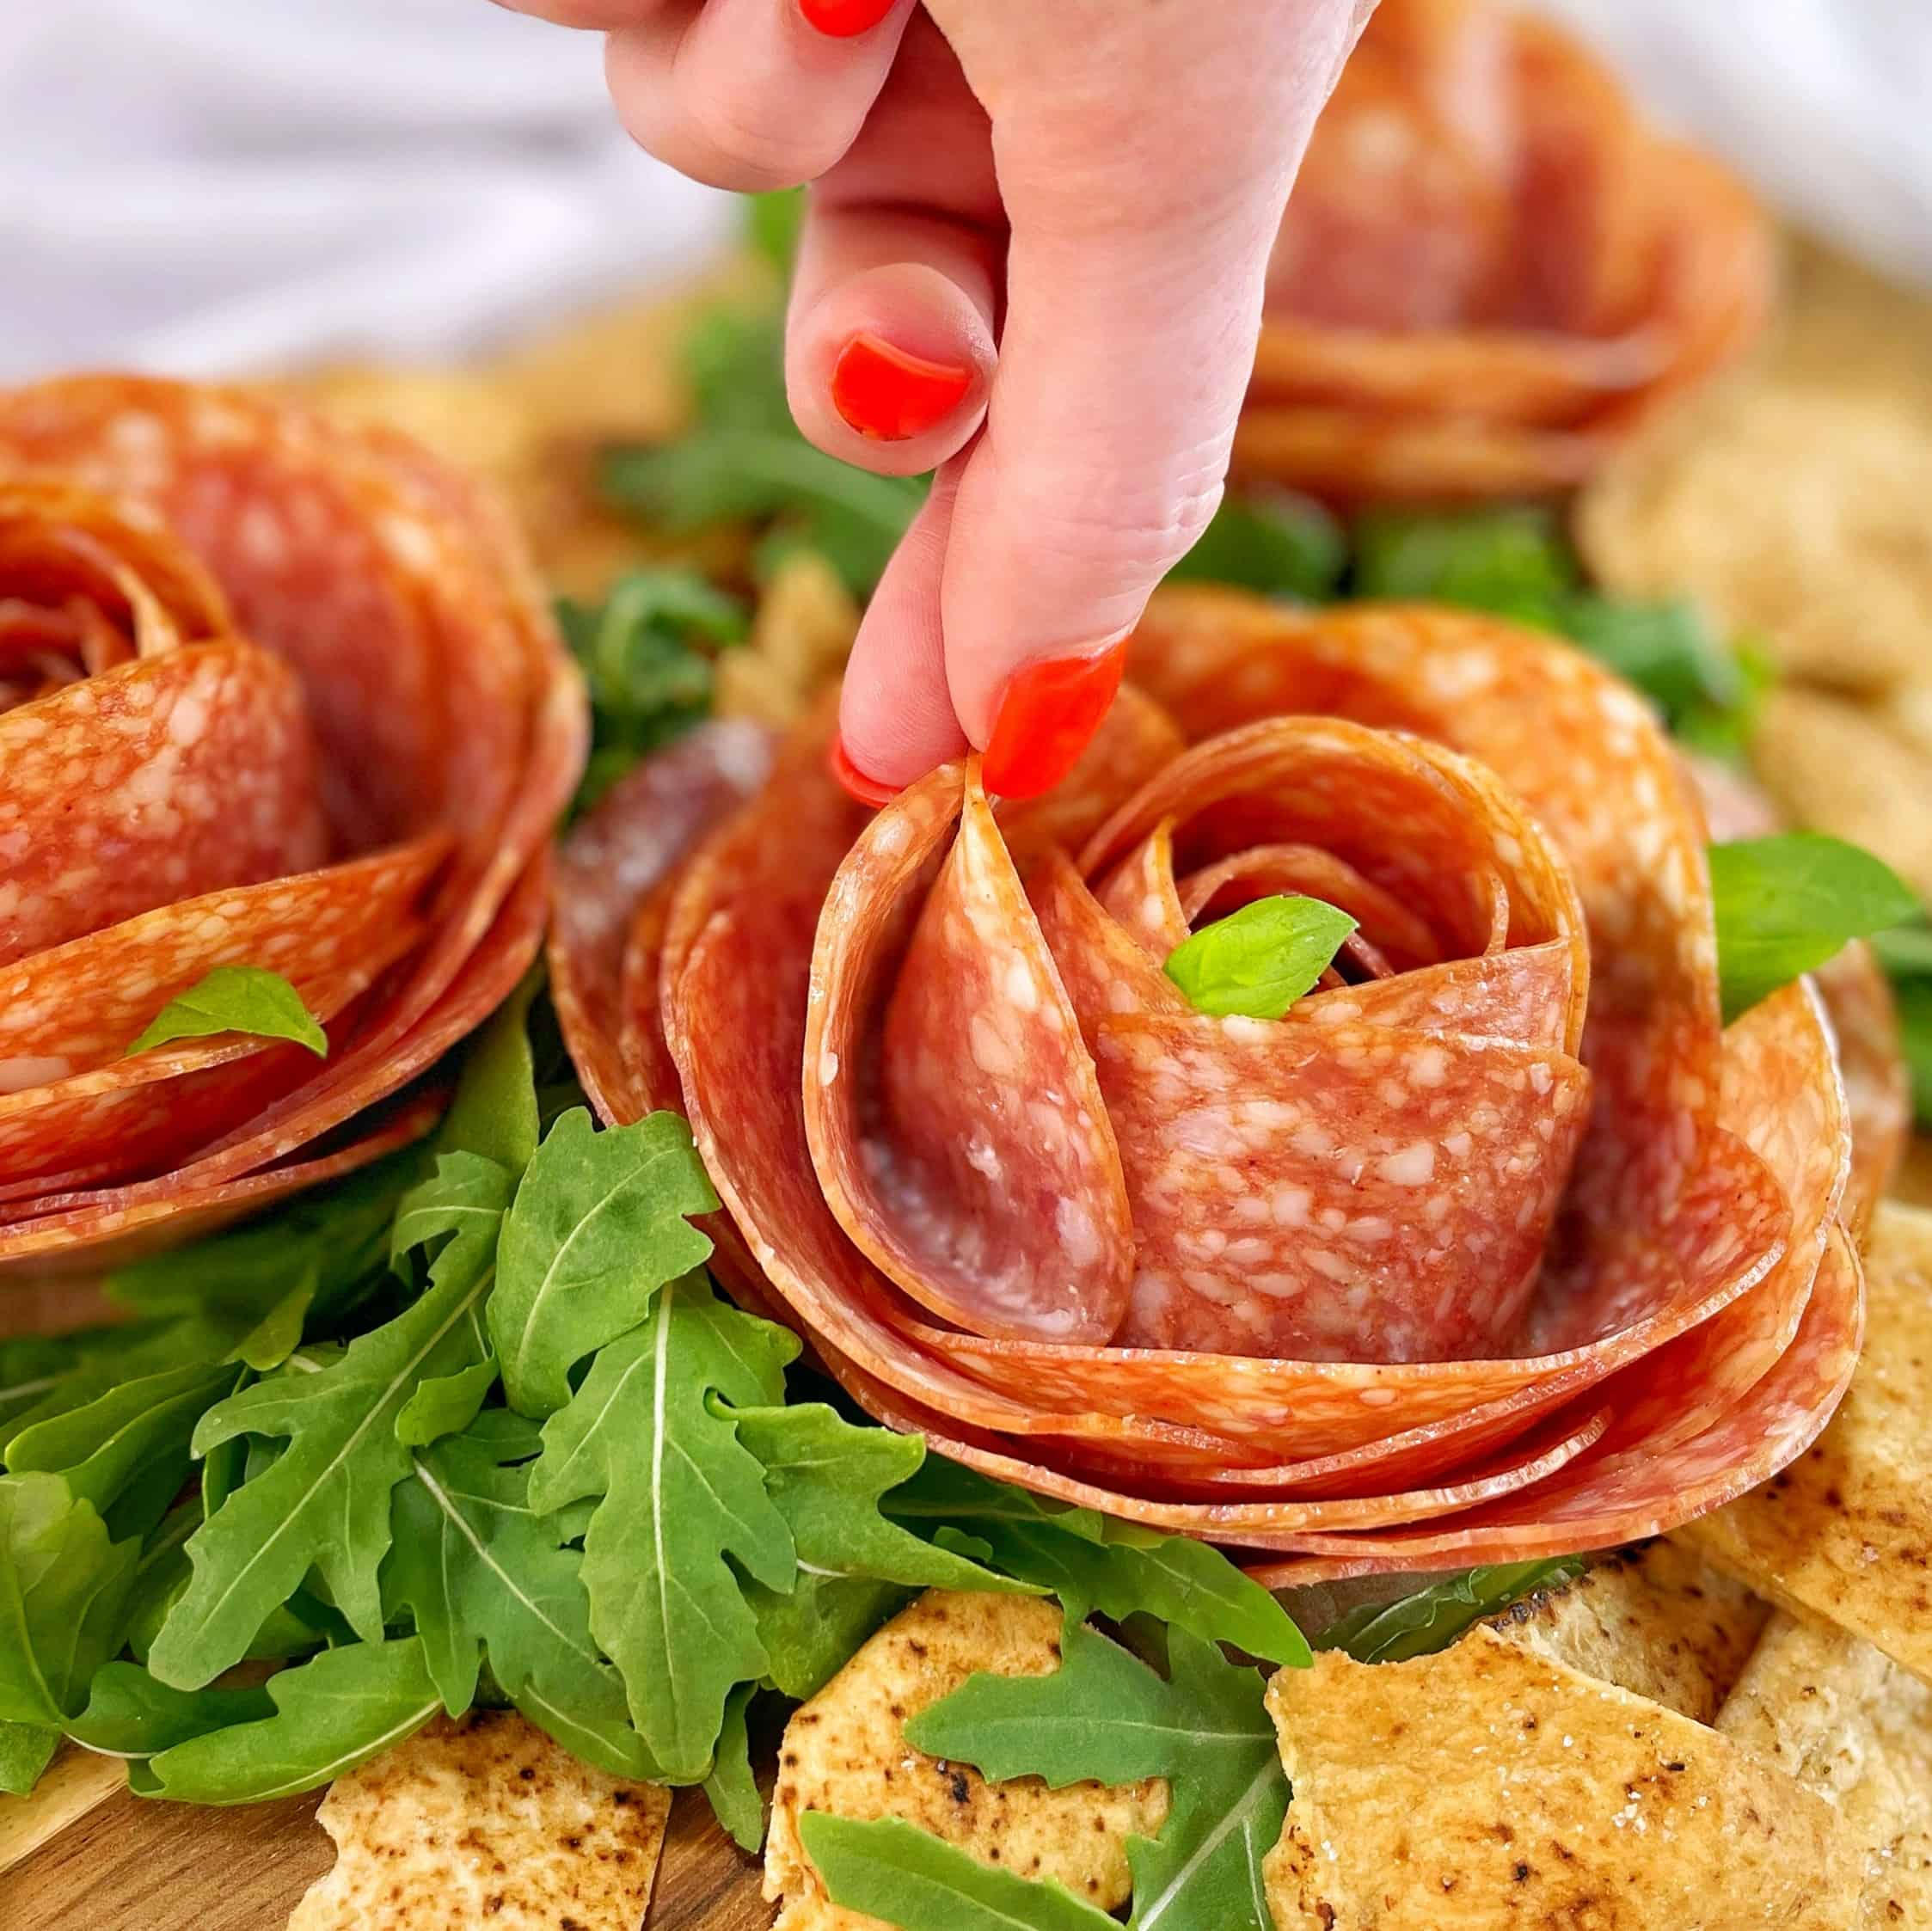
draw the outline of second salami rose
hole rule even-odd
[[[822,728],[773,751],[713,727],[615,793],[567,849],[553,965],[566,1031],[614,1116],[669,1103],[687,1112],[721,1195],[720,1258],[733,1290],[794,1322],[860,1403],[947,1453],[1055,1497],[1280,1558],[1292,1577],[1506,1560],[1630,1539],[1719,1505],[1800,1452],[1842,1393],[1857,1346],[1861,1278],[1840,1215],[1851,1143],[1834,1043],[1812,989],[1796,984],[1722,1029],[1702,809],[1677,755],[1637,696],[1557,641],[1463,613],[1368,605],[1298,617],[1236,595],[1161,599],[1133,644],[1128,690],[1085,761],[1055,794],[1021,807],[987,796],[973,762],[939,769],[874,816],[847,800],[825,773]],[[1235,1012],[1201,998],[1175,955],[1256,901],[1319,905],[1341,943],[1273,1002]],[[666,788],[703,806],[669,817],[652,800]]]

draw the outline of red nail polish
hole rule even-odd
[[[852,37],[868,31],[879,24],[892,9],[895,0],[799,0],[800,11],[808,24],[831,37]]]
[[[1010,677],[1002,695],[983,763],[983,779],[987,790],[1014,799],[1031,798],[1046,791],[1068,774],[1092,739],[1119,688],[1127,647],[1124,638],[1099,653],[1080,658],[1050,659],[1025,665]]]
[[[862,437],[885,441],[905,440],[937,425],[957,408],[972,387],[974,373],[970,367],[934,361],[910,354],[868,332],[854,335],[841,350],[831,377],[831,399],[842,419]]]
[[[828,756],[828,765],[833,776],[843,789],[858,802],[877,807],[890,803],[904,788],[874,778],[859,769],[851,760],[840,735],[835,735]]]

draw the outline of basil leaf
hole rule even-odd
[[[1902,924],[1920,913],[1917,898],[1894,872],[1872,854],[1841,840],[1815,832],[1797,832],[1710,846],[1709,864],[1714,904],[1721,994],[1726,1019],[1733,1018],[1780,987],[1831,959],[1848,941]]]
[[[719,1824],[745,1852],[756,1854],[765,1835],[763,1805],[751,1766],[746,1713],[755,1685],[740,1684],[727,1699],[712,1769],[701,1787]]]
[[[321,1026],[289,981],[278,973],[253,966],[224,966],[212,968],[193,986],[167,1002],[126,1050],[126,1057],[133,1057],[173,1040],[233,1033],[295,1042],[322,1058],[328,1056],[328,1042]]]
[[[569,1370],[577,1362],[640,1322],[662,1284],[701,1266],[711,1254],[711,1240],[690,1221],[719,1206],[682,1116],[663,1111],[630,1125],[596,1131],[588,1112],[578,1109],[560,1118],[537,1151],[503,1224],[497,1283],[488,1312],[491,1336],[502,1365],[506,1399],[518,1412],[541,1418],[560,1409],[570,1397]]]
[[[528,1491],[532,1506],[549,1513],[598,1497],[585,1534],[582,1575],[590,1597],[592,1633],[624,1676],[634,1722],[668,1780],[695,1782],[708,1773],[727,1699],[738,1683],[763,1677],[768,1663],[739,1574],[782,1591],[796,1574],[790,1529],[766,1492],[762,1466],[738,1438],[736,1422],[710,1396],[742,1407],[773,1406],[783,1398],[783,1368],[799,1350],[789,1332],[719,1303],[701,1275],[662,1286],[642,1323],[599,1350],[574,1395],[545,1423]]]
[[[987,1865],[897,1818],[861,1822],[809,1811],[799,1819],[801,1842],[835,1905],[910,1931],[1120,1931],[1115,1920],[1052,1881],[1034,1881]]]
[[[1225,496],[1202,536],[1168,573],[1169,581],[1202,580],[1242,586],[1267,594],[1314,601],[1333,595],[1348,555],[1346,536],[1332,515],[1315,500],[1280,489],[1252,489]]]
[[[1536,1590],[1552,1587],[1582,1572],[1581,1557],[1565,1557],[1508,1565],[1479,1566],[1430,1585],[1390,1604],[1368,1604],[1343,1616],[1311,1639],[1316,1651],[1341,1650],[1359,1663],[1401,1662],[1443,1650],[1476,1621],[1494,1615]]]
[[[58,1728],[0,1720],[0,1793],[23,1798],[30,1795],[61,1742],[61,1732]]]
[[[1278,1019],[1318,981],[1345,940],[1357,929],[1354,917],[1315,898],[1285,894],[1260,898],[1193,933],[1168,955],[1164,971],[1198,1010],[1212,1015]]]
[[[419,1639],[357,1643],[323,1652],[271,1678],[266,1689],[275,1713],[198,1736],[129,1767],[129,1787],[141,1795],[220,1805],[266,1801],[314,1788],[352,1769],[420,1729],[440,1707]]]
[[[1921,1127],[1932,1126],[1932,924],[1917,922],[1874,935],[1871,945],[1892,980],[1900,1027],[1901,1048],[1911,1080],[1917,1119]],[[0,1413],[3,1413],[3,1391],[0,1391]]]
[[[1555,613],[1555,626],[1605,666],[1651,698],[1673,728],[1696,716],[1707,732],[1714,718],[1737,713],[1755,696],[1751,680],[1741,659],[1719,640],[1696,605],[1688,600],[1640,601],[1579,594],[1567,599]]]

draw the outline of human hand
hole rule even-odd
[[[882,797],[971,745],[984,750],[988,788],[1024,797],[1057,782],[1083,748],[1118,687],[1125,639],[1153,586],[1200,534],[1218,501],[1258,332],[1268,255],[1307,135],[1373,2],[1367,0],[515,0],[561,23],[608,29],[607,76],[622,118],[640,144],[690,176],[741,192],[813,183],[792,289],[786,354],[790,405],[805,435],[828,452],[881,474],[938,473],[930,498],[889,565],[863,622],[845,679],[835,769],[862,796]]]

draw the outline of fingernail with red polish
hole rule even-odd
[[[869,806],[882,806],[896,798],[903,788],[875,779],[858,769],[849,756],[841,734],[835,736],[828,757],[829,768],[837,782],[855,800]]]
[[[858,35],[878,25],[892,9],[896,0],[799,0],[800,11],[808,24],[829,36],[843,38]]]
[[[1027,799],[1048,790],[1067,775],[1093,738],[1119,687],[1127,649],[1124,638],[1098,653],[1079,658],[1050,659],[1025,665],[1011,676],[1003,693],[982,764],[985,789],[1009,798]]]
[[[935,361],[911,354],[869,332],[854,335],[841,350],[832,372],[830,392],[836,410],[850,428],[869,438],[888,442],[907,439],[936,426],[960,405],[973,383],[973,371],[968,366]]]

